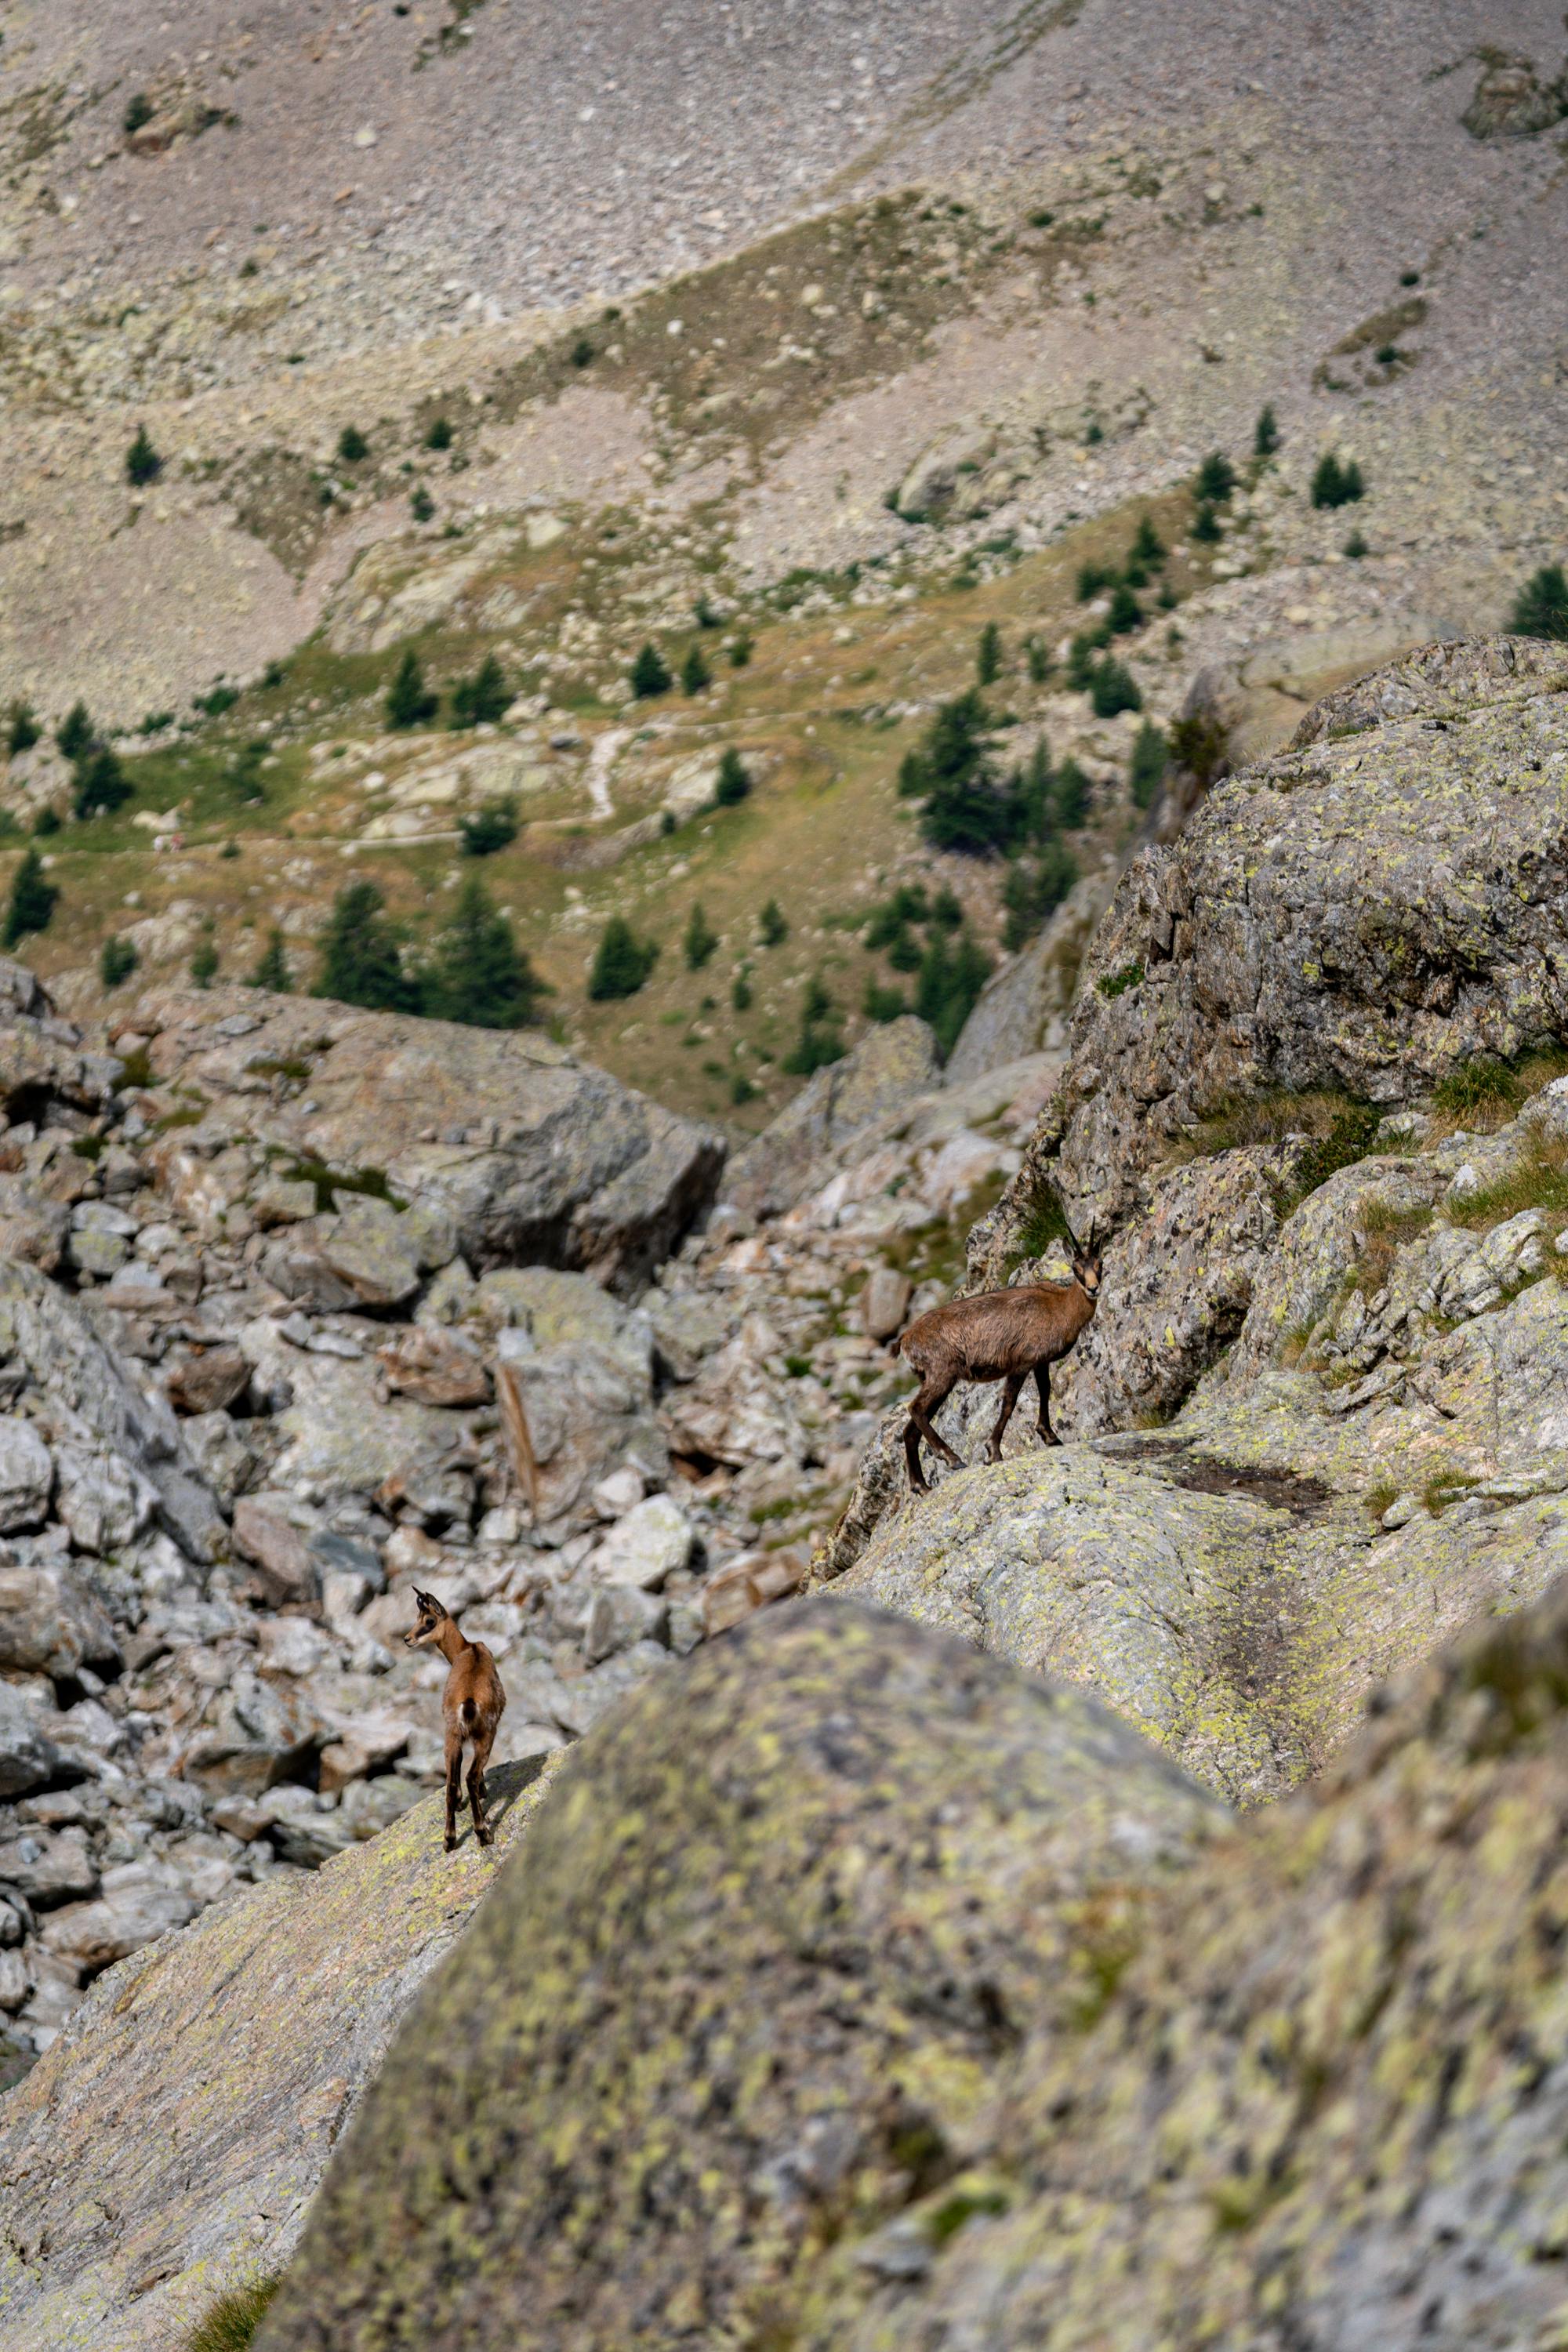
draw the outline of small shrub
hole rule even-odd
[[[508,794],[489,800],[477,812],[458,819],[462,855],[476,858],[492,855],[509,845],[516,837],[519,828],[516,796]]]
[[[731,982],[731,997],[733,1009],[738,1013],[743,1013],[751,1009],[753,1002],[753,995],[749,967],[742,966],[735,974]]]
[[[122,985],[136,970],[139,959],[137,950],[132,941],[112,933],[103,943],[99,959],[99,971],[101,986],[108,992]]]
[[[56,743],[63,758],[74,764],[83,758],[95,741],[95,730],[85,702],[79,698],[71,708],[56,731]]]
[[[175,713],[169,710],[154,710],[145,713],[138,725],[137,732],[143,737],[149,737],[163,732],[175,724]]]
[[[128,137],[132,136],[153,119],[154,110],[150,98],[145,92],[135,92],[129,100],[122,119],[123,132]]]
[[[286,953],[282,930],[274,925],[269,931],[267,947],[247,977],[247,985],[281,993],[292,992],[292,978]]]
[[[457,730],[500,720],[511,699],[510,689],[498,657],[492,653],[487,655],[475,675],[457,681],[451,690],[448,724]]]
[[[1000,674],[1003,661],[1002,637],[998,625],[994,621],[987,623],[982,630],[978,644],[976,658],[976,676],[978,686],[984,688],[994,683]]]
[[[862,1010],[867,1018],[876,1024],[886,1024],[903,1015],[909,1009],[907,1001],[901,991],[894,987],[881,984],[872,976],[868,979],[862,1001]]]
[[[28,703],[18,698],[9,705],[5,725],[5,747],[9,755],[16,756],[32,748],[41,738],[41,729]]]
[[[1141,810],[1148,810],[1158,795],[1169,760],[1169,747],[1163,732],[1151,720],[1146,719],[1135,739],[1129,767],[1129,786],[1134,805]]]
[[[1101,975],[1096,982],[1099,994],[1107,1001],[1113,1001],[1131,990],[1142,985],[1146,976],[1142,961],[1133,961],[1110,974]]]
[[[29,845],[13,878],[0,941],[7,950],[16,946],[23,937],[47,929],[60,894],[58,888],[48,882],[43,872],[41,858],[36,845]]]
[[[342,428],[337,443],[337,456],[341,462],[353,465],[363,461],[369,454],[370,444],[357,426],[351,424]]]
[[[1089,602],[1104,589],[1114,584],[1117,575],[1113,570],[1097,562],[1089,562],[1081,566],[1077,576],[1076,592],[1077,600],[1080,603]]]
[[[1361,561],[1370,552],[1368,543],[1363,532],[1358,529],[1353,530],[1344,544],[1342,551],[1347,560]]]
[[[720,806],[733,806],[744,800],[752,791],[751,779],[739,752],[733,746],[728,746],[721,754],[715,786],[715,803]]]
[[[1327,1135],[1315,1138],[1304,1148],[1296,1165],[1294,1189],[1279,1207],[1282,1217],[1339,1171],[1364,1158],[1372,1151],[1383,1115],[1375,1106],[1353,1100],[1344,1103],[1334,1115]]]
[[[432,422],[425,436],[424,445],[426,449],[436,452],[444,452],[452,446],[454,436],[451,425],[445,416],[439,416]]]
[[[240,699],[238,688],[220,682],[206,694],[194,698],[193,707],[209,718],[218,718],[226,714]]]
[[[1259,458],[1266,458],[1273,455],[1280,445],[1281,438],[1273,404],[1266,404],[1259,414],[1255,428],[1253,443],[1254,455]]]
[[[1206,456],[1200,465],[1194,480],[1194,496],[1198,501],[1217,504],[1226,503],[1234,492],[1237,478],[1234,467],[1223,452],[1216,450]]]
[[[1124,665],[1108,656],[1097,667],[1091,678],[1089,689],[1091,706],[1097,717],[1110,719],[1124,711],[1137,712],[1142,709],[1142,697],[1136,681]]]
[[[192,955],[188,968],[191,980],[198,989],[208,989],[220,970],[220,955],[209,928],[198,942]]]
[[[739,1108],[752,1100],[759,1091],[753,1081],[744,1072],[735,1072],[730,1077],[730,1097],[732,1105]]]
[[[144,487],[155,479],[162,470],[163,461],[152,442],[144,425],[142,425],[127,451],[124,463],[127,478],[134,488]]]
[[[281,2284],[281,2275],[253,2280],[217,2296],[185,2339],[180,2352],[247,2352]]]
[[[1204,503],[1197,508],[1191,529],[1191,537],[1197,543],[1210,545],[1219,542],[1223,536],[1223,530],[1215,509],[1211,504]]]
[[[753,648],[753,640],[748,635],[743,635],[735,638],[729,646],[728,657],[731,667],[735,668],[743,668],[749,665]]]
[[[1374,355],[1377,363],[1386,368],[1393,368],[1401,361],[1404,355],[1397,344],[1386,343],[1378,348]]]
[[[91,752],[78,765],[72,806],[74,815],[82,821],[100,812],[110,813],[132,797],[132,788],[115,752],[106,745]]]
[[[700,645],[694,641],[689,648],[682,663],[681,684],[683,693],[689,698],[700,694],[711,682],[711,671],[702,653]]]
[[[1515,633],[1550,640],[1568,640],[1568,577],[1562,563],[1541,566],[1517,597],[1510,625]]]
[[[789,1074],[809,1077],[817,1069],[842,1058],[846,1050],[841,1032],[842,1016],[819,975],[814,975],[808,983],[803,1002],[800,1033],[796,1045],[784,1059],[782,1066]]]
[[[412,492],[410,499],[410,509],[413,519],[422,524],[431,520],[436,511],[434,500],[426,488],[421,484]]]
[[[770,948],[782,944],[788,935],[789,925],[775,898],[770,898],[762,909],[759,919],[759,934],[762,944]]]
[[[1342,463],[1334,452],[1325,452],[1315,467],[1310,485],[1310,503],[1316,509],[1332,509],[1360,500],[1364,494],[1363,478],[1358,462],[1354,458]]]
[[[626,998],[639,992],[651,973],[659,951],[655,942],[638,940],[623,916],[611,917],[601,937],[590,972],[587,992],[591,1000],[603,1002]]]
[[[384,704],[384,713],[389,727],[402,730],[426,724],[435,717],[439,698],[426,688],[422,666],[412,646],[405,650]]]
[[[1146,514],[1140,519],[1131,545],[1131,557],[1136,563],[1156,569],[1163,561],[1167,551],[1151,518]]]
[[[701,970],[710,960],[720,943],[720,938],[709,923],[700,901],[693,902],[683,939],[683,950],[688,970]]]
[[[46,837],[59,832],[62,821],[58,812],[51,804],[46,803],[37,812],[31,829],[35,837]]]
[[[580,370],[591,364],[595,355],[595,346],[585,335],[579,335],[571,346],[569,356],[572,364]]]
[[[636,657],[628,676],[634,698],[648,698],[667,693],[672,682],[670,673],[657,647],[650,640],[642,646]]]
[[[1205,789],[1227,770],[1230,753],[1227,730],[1214,712],[1205,709],[1174,720],[1170,729],[1170,756]]]
[[[720,626],[721,616],[704,592],[699,595],[693,609],[693,617],[701,629],[712,629]]]

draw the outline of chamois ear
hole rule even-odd
[[[416,1589],[414,1596],[417,1607],[422,1613],[435,1616],[442,1612],[442,1605],[435,1597]]]

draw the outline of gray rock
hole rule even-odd
[[[862,1291],[860,1302],[862,1326],[868,1337],[879,1341],[889,1341],[903,1328],[913,1287],[908,1276],[897,1269],[882,1266],[873,1269]]]
[[[269,1600],[275,1603],[307,1601],[320,1597],[319,1564],[311,1549],[309,1531],[293,1524],[290,1498],[263,1492],[239,1498],[234,1507],[233,1534],[237,1548],[260,1573]]]
[[[1110,874],[1083,877],[1043,926],[1040,933],[988,982],[962,1030],[944,1067],[947,1085],[956,1085],[1065,1041],[1065,1020],[1074,998],[1079,977],[1092,938],[1111,900],[1116,877]]]
[[[46,1948],[91,1975],[174,1929],[182,1927],[195,1915],[197,1906],[185,1893],[163,1881],[147,1864],[126,1865],[105,1875],[102,1892],[96,1900],[68,1903],[50,1914],[42,1925],[41,1937]]]
[[[0,1416],[0,1534],[37,1526],[45,1517],[54,1482],[54,1463],[48,1448],[28,1421],[11,1415]]]
[[[68,1562],[48,1566],[0,1563],[0,1669],[7,1673],[47,1675],[55,1678],[73,1675],[83,1663],[101,1666],[118,1662],[118,1643],[108,1616],[85,1578]]]
[[[210,1710],[208,1722],[188,1741],[184,1757],[184,1776],[213,1797],[258,1795],[298,1772],[321,1740],[322,1725],[299,1691],[265,1682],[249,1668],[240,1668]]]
[[[606,1583],[633,1586],[647,1591],[656,1591],[668,1578],[688,1565],[695,1536],[689,1521],[668,1495],[656,1495],[635,1506],[620,1518],[594,1556],[594,1573]]]
[[[818,1071],[775,1120],[731,1163],[723,1186],[724,1199],[750,1215],[776,1216],[826,1181],[853,1144],[934,1084],[939,1071],[934,1037],[927,1024],[909,1015],[870,1030],[845,1058]]]
[[[37,1908],[47,1907],[96,1893],[100,1874],[89,1848],[85,1829],[72,1825],[53,1832],[25,1830],[0,1843],[0,1883],[15,1888]]]
[[[20,1693],[0,1681],[0,1800],[17,1796],[48,1780],[58,1769],[60,1759],[55,1746],[39,1729]]]

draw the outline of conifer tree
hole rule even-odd
[[[455,730],[499,721],[512,699],[503,669],[494,652],[488,655],[473,677],[457,681],[451,691],[448,724]]]
[[[600,940],[590,972],[587,993],[594,1001],[609,1001],[626,998],[639,992],[649,976],[659,951],[654,943],[637,940],[626,919],[617,915],[609,919]]]
[[[204,990],[209,987],[220,970],[220,956],[209,924],[193,953],[189,966],[190,977],[196,987]]]
[[[1568,639],[1568,577],[1562,563],[1540,567],[1517,599],[1511,623],[1513,632],[1541,638],[1559,640]]]
[[[1142,565],[1152,568],[1162,563],[1167,551],[1150,516],[1146,513],[1141,517],[1134,536],[1131,548],[1132,558]]]
[[[1273,404],[1266,404],[1260,412],[1256,424],[1253,446],[1255,457],[1266,458],[1273,455],[1280,445],[1280,435]]]
[[[101,811],[110,813],[132,797],[132,788],[115,752],[105,745],[85,756],[77,766],[72,814],[79,819],[85,819]]]
[[[938,709],[919,753],[923,836],[933,847],[977,856],[1007,845],[1016,828],[1016,806],[1014,795],[999,787],[986,747],[987,716],[978,690],[973,688]]]
[[[1062,761],[1055,775],[1054,787],[1057,820],[1063,831],[1079,830],[1088,818],[1091,786],[1087,774],[1077,761],[1069,757]]]
[[[56,731],[56,744],[64,758],[73,763],[79,761],[91,747],[95,739],[95,730],[84,700],[79,699],[72,707]]]
[[[100,955],[99,965],[100,983],[107,992],[121,986],[136,969],[139,960],[136,948],[131,940],[112,933],[103,943]]]
[[[432,1016],[492,1029],[514,1029],[536,1018],[539,999],[549,991],[515,940],[510,924],[494,904],[477,872],[470,872],[459,887],[449,920],[437,936],[425,978],[424,1008]]]
[[[800,1035],[796,1045],[783,1060],[783,1068],[790,1074],[809,1077],[816,1070],[842,1058],[846,1050],[841,1032],[842,1016],[819,974],[811,976],[803,1000]]]
[[[628,677],[634,697],[637,698],[648,698],[661,695],[668,690],[671,684],[671,675],[657,647],[651,640],[645,642],[635,659]]]
[[[384,897],[375,883],[363,879],[346,884],[337,894],[328,923],[320,939],[321,966],[315,994],[374,1010],[416,1012],[421,1008],[418,985],[402,970],[399,930],[384,914]]]
[[[721,755],[715,785],[715,801],[717,805],[729,806],[737,804],[748,796],[752,789],[750,776],[738,751],[732,746],[727,746]]]
[[[1146,719],[1135,739],[1130,762],[1129,778],[1131,793],[1135,806],[1144,811],[1152,804],[1163,782],[1169,754],[1165,736],[1153,721]]]
[[[1000,675],[1003,660],[1002,638],[999,625],[993,620],[985,624],[979,639],[976,660],[976,676],[978,687],[984,688],[993,684]]]
[[[0,941],[7,950],[16,945],[23,937],[47,929],[60,895],[57,887],[49,883],[44,875],[41,859],[36,845],[30,845],[14,877]]]
[[[247,977],[247,985],[277,992],[292,992],[292,978],[286,954],[282,930],[274,925],[269,931],[267,947]]]
[[[163,461],[153,446],[143,423],[139,429],[126,454],[125,467],[127,478],[133,487],[144,487],[155,478],[162,470]]]
[[[684,935],[683,945],[685,959],[688,968],[693,971],[700,970],[708,963],[719,944],[719,936],[709,924],[700,900],[693,904]]]
[[[705,659],[700,644],[694,640],[687,653],[682,665],[681,682],[683,693],[689,697],[701,693],[711,682],[711,672]]]
[[[40,739],[41,730],[30,705],[19,698],[10,705],[5,722],[5,747],[10,756],[16,756],[32,748]]]
[[[1123,711],[1139,711],[1142,707],[1142,692],[1129,669],[1119,661],[1107,657],[1098,667],[1089,684],[1091,706],[1097,717],[1109,719]]]
[[[405,649],[384,704],[387,723],[394,729],[404,730],[427,723],[436,714],[438,698],[426,689],[421,663],[412,646]]]
[[[1209,454],[1201,462],[1195,479],[1194,495],[1198,500],[1215,504],[1226,502],[1233,493],[1236,483],[1235,470],[1226,456],[1216,449]]]
[[[336,451],[341,461],[349,464],[358,463],[369,455],[369,443],[356,425],[350,424],[341,431]]]
[[[772,947],[781,944],[788,935],[789,925],[775,898],[770,898],[761,911],[759,919],[759,933],[763,946]]]
[[[463,854],[472,857],[483,857],[508,846],[519,833],[516,795],[507,794],[484,803],[478,811],[458,819]]]

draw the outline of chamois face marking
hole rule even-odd
[[[437,1597],[416,1591],[414,1597],[418,1613],[416,1625],[404,1635],[405,1645],[412,1647],[430,1644],[438,1639],[442,1625],[447,1621],[448,1612]]]
[[[1091,1298],[1097,1296],[1102,1277],[1102,1260],[1100,1252],[1091,1245],[1074,1250],[1071,1256],[1071,1270],[1073,1277]]]

